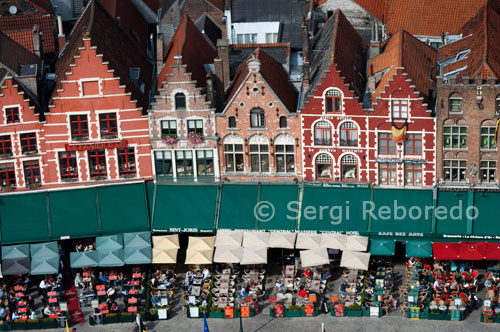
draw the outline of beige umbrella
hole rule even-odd
[[[268,264],[267,263],[267,251],[268,249],[264,247],[259,247],[261,248],[243,248],[243,251],[240,263],[242,265]]]
[[[153,236],[152,239],[153,244],[153,248],[160,249],[168,250],[173,249],[179,249],[180,247],[178,234],[171,234],[173,235],[157,236]]]
[[[298,233],[295,247],[297,248],[295,249],[311,249],[318,248],[320,247],[320,243],[321,237],[319,234],[313,233]]]
[[[250,248],[260,247],[264,247],[267,248],[268,246],[269,237],[269,233],[267,232],[249,231],[245,231],[243,234],[243,247]]]
[[[341,234],[329,234],[323,233],[325,234],[321,234],[320,247],[331,249],[333,249],[344,250],[346,245],[347,239],[345,235]]]
[[[368,253],[357,252],[355,251],[343,250],[341,259],[340,266],[351,269],[364,270],[368,270],[368,267],[370,258],[370,254]]]
[[[315,248],[317,249],[304,250],[300,251],[300,253],[301,263],[302,267],[308,267],[319,266],[327,264],[329,264],[329,259],[328,252],[327,248]]]
[[[294,249],[295,247],[295,242],[297,234],[298,233],[292,232],[270,232],[270,234],[268,244],[270,248],[277,248]]]
[[[345,248],[346,250],[357,251],[366,251],[368,247],[369,238],[368,237],[360,236],[347,236],[347,239]]]
[[[189,250],[189,248],[186,252],[186,257],[185,264],[212,264],[213,250],[214,249],[198,251],[196,250]]]
[[[172,264],[176,263],[177,259],[177,257],[178,249],[162,249],[152,248],[152,263],[155,264]]]
[[[188,241],[188,245],[187,250],[194,250],[198,251],[207,250],[211,250],[213,251],[215,241],[215,237],[196,237],[190,236]]]
[[[243,233],[242,231],[220,230],[217,233],[215,243],[215,247],[220,246],[240,246],[242,245],[243,237]]]
[[[242,255],[243,248],[239,246],[217,246],[215,250],[214,258],[214,262],[219,263],[239,263]]]

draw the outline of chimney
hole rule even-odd
[[[161,67],[162,67],[163,63],[164,53],[163,55],[164,47],[164,42],[163,35],[164,34],[160,33],[157,35],[156,48],[156,68],[157,72],[159,72]]]
[[[215,102],[217,109],[217,110],[221,110],[223,106],[224,102],[225,95],[224,92],[225,91],[224,87],[223,76],[224,76],[223,71],[223,60],[218,57],[214,59],[215,79],[215,94],[216,98]]]
[[[307,25],[305,19],[305,17],[303,17],[302,27],[302,46],[304,60],[305,59],[309,57],[309,33]]]
[[[209,70],[207,73],[206,78],[206,98],[207,100],[210,104],[210,108],[214,108],[215,106],[215,99],[213,85],[213,76],[212,71]]]
[[[60,15],[57,16],[58,35],[58,43],[59,51],[61,51],[64,47],[66,42],[66,38],[63,29],[62,16]]]
[[[222,76],[221,76],[224,89],[226,88],[230,80],[230,74],[229,51],[229,43],[227,38],[223,39],[221,39],[217,40],[217,54],[218,58],[222,60]]]
[[[309,63],[308,59],[305,58],[304,60],[303,67],[303,77],[302,90],[305,94],[308,91],[310,83],[310,74]]]
[[[41,57],[41,39],[40,35],[39,26],[38,25],[34,25],[33,28],[32,33],[33,31],[33,46],[34,54],[35,54],[39,57]]]

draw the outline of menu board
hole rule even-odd
[[[250,317],[250,307],[247,305],[243,306],[243,304],[240,309],[241,317]]]
[[[277,317],[283,317],[283,305],[275,305],[274,308],[274,316]]]
[[[245,300],[246,300],[247,303],[253,303],[254,301],[253,296],[247,296]]]
[[[317,301],[317,297],[316,294],[310,294],[309,297],[309,302],[311,303],[315,303]]]
[[[234,316],[234,307],[232,306],[226,306],[225,309],[225,318],[233,318]]]
[[[451,316],[451,320],[454,321],[458,321],[462,320],[460,318],[460,310],[456,309],[451,309],[450,312]]]
[[[198,318],[199,316],[199,308],[197,307],[191,307],[189,308],[190,312],[190,317],[193,318]]]
[[[371,307],[370,308],[370,317],[379,317],[380,312],[380,308],[377,306],[373,306]]]
[[[269,300],[271,303],[275,303],[277,302],[277,298],[276,294],[271,294],[270,293]]]
[[[340,317],[344,316],[344,305],[340,304],[338,304],[334,306],[335,311],[335,315],[336,317]]]
[[[332,296],[331,294],[331,302],[334,303],[334,304],[339,302],[339,296],[337,294],[333,294]]]
[[[313,317],[314,315],[314,305],[312,304],[306,304],[304,310],[305,308],[305,316],[308,317]]]

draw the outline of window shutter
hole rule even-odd
[[[73,12],[74,16],[77,16],[81,14],[82,13],[83,5],[83,0],[73,0]]]

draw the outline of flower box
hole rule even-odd
[[[37,330],[41,329],[41,323],[39,319],[29,319],[27,322],[27,329],[32,330]]]
[[[443,314],[442,312],[436,313],[438,312],[433,312],[431,311],[428,316],[428,319],[431,320],[443,320]]]
[[[136,319],[136,313],[121,313],[119,317],[119,322],[124,323],[134,322]]]
[[[2,321],[3,323],[4,324],[0,324],[0,331],[10,331],[11,329],[11,325],[6,323]]]
[[[103,317],[103,324],[112,324],[119,323],[120,321],[118,314],[114,313],[109,313],[111,314],[105,314]]]
[[[302,312],[301,312],[300,308],[299,310],[290,310],[286,309],[285,312],[285,317],[301,317]]]
[[[42,324],[41,324],[43,329],[52,329],[59,328],[59,325],[56,319],[52,318],[45,318],[42,320]]]
[[[344,312],[346,317],[362,317],[362,311],[360,310],[352,310],[346,309]]]
[[[208,317],[213,318],[225,318],[225,313],[224,311],[220,312],[216,312],[213,311],[209,312],[209,313]]]
[[[27,328],[27,320],[14,320],[12,323],[12,329],[15,330],[26,330]]]

